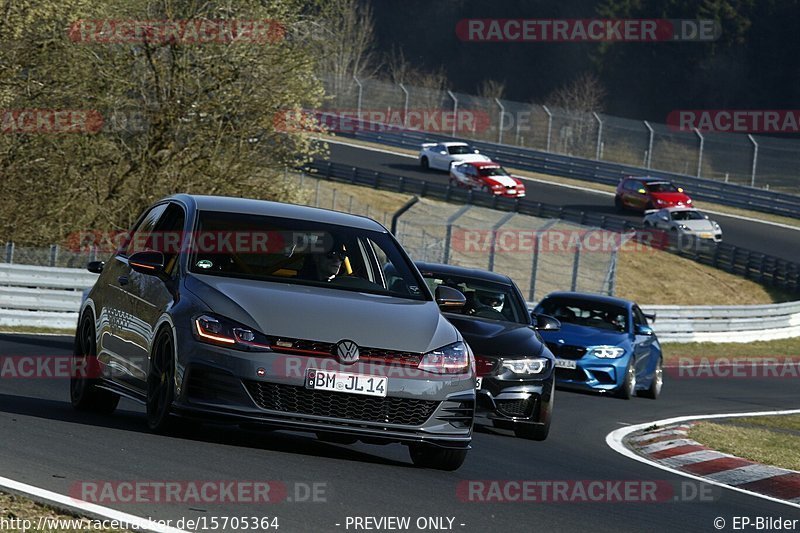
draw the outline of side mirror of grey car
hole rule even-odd
[[[549,315],[536,313],[531,313],[532,318],[534,327],[537,330],[557,331],[561,329],[561,324],[559,320]]]
[[[88,263],[86,268],[90,272],[98,274],[102,273],[102,272],[104,265],[104,261],[92,261]]]
[[[643,325],[640,325],[636,326],[635,331],[636,335],[646,336],[650,336],[654,335],[654,330],[648,326]]]
[[[435,289],[435,299],[441,310],[456,310],[462,308],[466,303],[466,297],[458,290],[448,286],[440,285]]]
[[[134,270],[143,274],[152,275],[159,277],[165,277],[165,259],[163,253],[158,251],[141,251],[130,256],[128,260],[129,266]]]

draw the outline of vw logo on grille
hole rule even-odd
[[[359,360],[359,349],[355,342],[348,340],[343,340],[336,344],[336,354],[342,364],[353,364]]]

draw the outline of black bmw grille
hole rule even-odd
[[[497,401],[497,409],[500,414],[510,417],[519,417],[526,418],[530,416],[534,405],[535,405],[535,399],[529,398],[528,399],[514,400],[507,400]]]
[[[351,420],[407,425],[421,425],[434,413],[440,402],[435,401],[387,397],[383,398],[335,392],[311,390],[296,386],[250,381],[245,381],[245,385],[259,407],[270,410],[296,414],[341,418]]]
[[[587,377],[584,371],[580,369],[576,369],[556,368],[556,377],[560,379],[575,381],[586,381]]]
[[[582,346],[578,346],[553,343],[547,343],[548,347],[555,357],[561,359],[577,360],[582,358],[586,352],[586,348]]]

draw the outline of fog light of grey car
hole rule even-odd
[[[471,368],[471,357],[467,345],[460,341],[427,353],[423,357],[418,366],[420,370],[426,371],[439,374],[458,374],[465,373]]]
[[[593,356],[600,358],[615,359],[623,356],[625,352],[624,348],[613,346],[593,346],[587,348],[587,354]]]
[[[547,366],[547,359],[541,358],[524,358],[526,359],[503,360],[502,366],[516,374],[538,374],[544,371]]]

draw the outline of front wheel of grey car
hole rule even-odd
[[[174,344],[172,336],[167,329],[163,329],[158,335],[154,344],[147,380],[146,414],[148,427],[156,433],[165,433],[172,429],[174,425],[171,416],[171,409],[174,398]]]
[[[99,368],[96,356],[96,339],[94,322],[91,313],[87,311],[82,318],[76,331],[74,346],[73,361],[70,378],[70,397],[72,406],[78,410],[106,414],[110,414],[114,412],[120,400],[119,396],[109,391],[98,388],[98,380]]]
[[[454,471],[461,467],[466,458],[468,450],[460,449],[450,449],[422,444],[409,444],[409,451],[412,462],[418,467],[436,469],[448,471]]]

